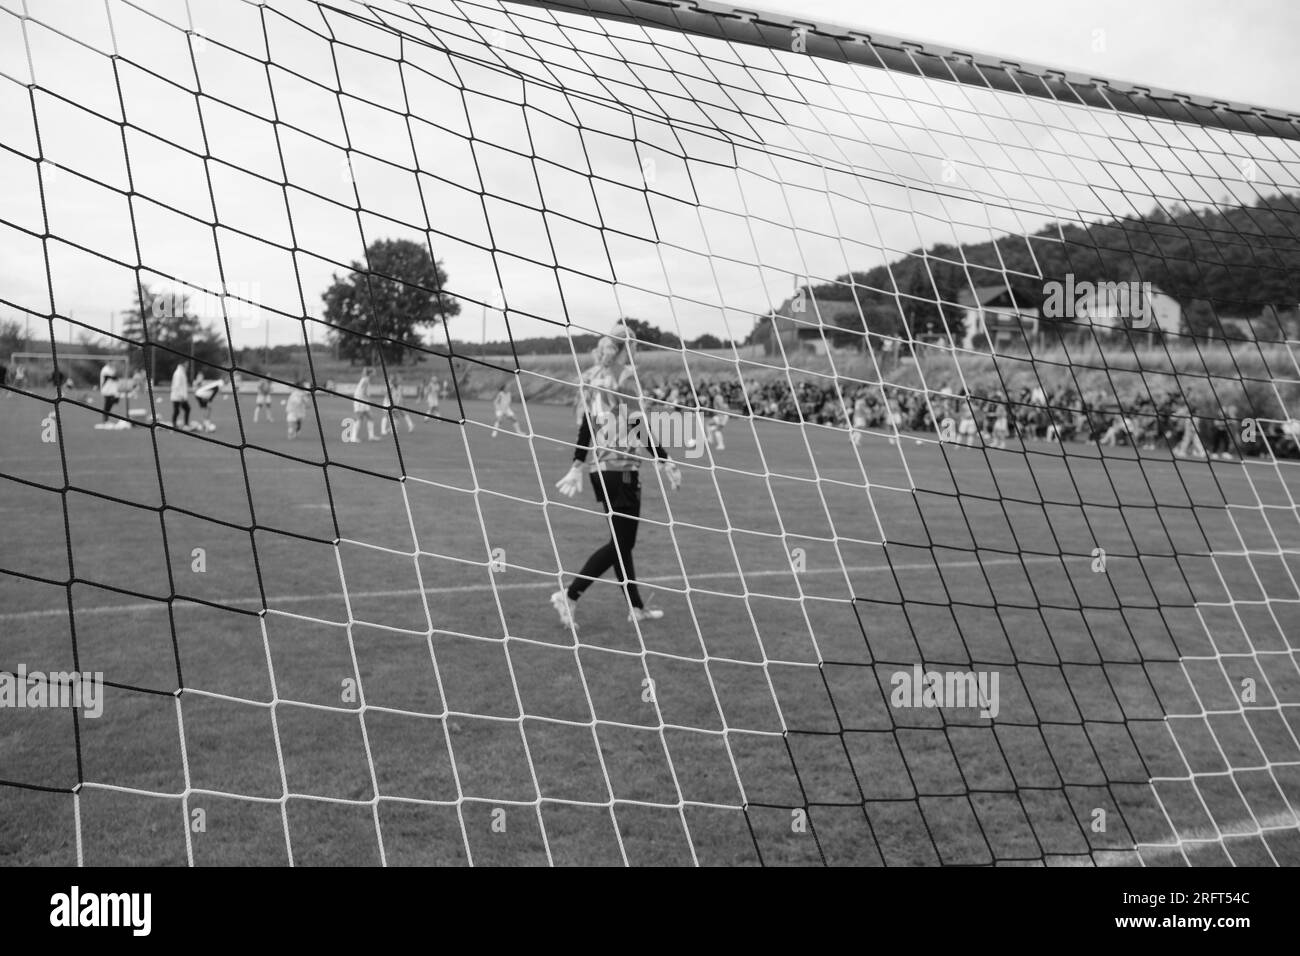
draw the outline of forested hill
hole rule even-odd
[[[1000,285],[1004,268],[1011,276],[1011,289],[1025,306],[1038,306],[1044,297],[1043,282],[1073,273],[1076,281],[1144,281],[1154,284],[1183,303],[1194,332],[1198,320],[1214,324],[1216,315],[1256,316],[1265,306],[1292,307],[1300,300],[1300,194],[1276,194],[1252,205],[1202,212],[1183,208],[1084,226],[1053,224],[1030,236],[1009,235],[993,241],[960,246],[938,245],[864,272],[857,272],[809,290],[819,302],[852,299],[851,281],[874,329],[898,314],[888,290],[895,288],[904,296],[953,303],[970,284],[962,263],[970,263],[974,285]],[[940,318],[936,306],[906,301],[904,307],[912,323]]]

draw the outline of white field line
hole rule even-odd
[[[1058,562],[1063,559],[1049,556],[1033,556],[1022,558],[995,558],[936,563],[904,563],[843,568],[808,569],[798,573],[789,568],[740,573],[733,571],[705,572],[689,575],[692,580],[822,574],[886,573],[892,570],[903,571]],[[431,595],[555,588],[559,587],[558,580],[549,580],[495,584],[472,584],[425,588],[422,592]],[[90,606],[75,609],[75,615],[127,613],[156,609],[165,602],[156,601]],[[67,616],[66,608],[1,613],[0,621],[16,621]],[[308,603],[335,597],[338,592],[274,596],[267,599],[268,606],[298,603]],[[352,599],[400,597],[422,593],[418,588],[348,592]],[[202,602],[227,606],[261,606],[260,599],[240,596],[219,598]],[[638,578],[639,583],[664,584],[683,580],[681,574]]]
[[[1218,833],[1207,830],[1195,831],[1187,837],[1180,837],[1169,843],[1138,843],[1133,848],[1144,857],[1162,858],[1183,855],[1184,851],[1195,851],[1209,845],[1223,845],[1228,839],[1260,837],[1269,832],[1290,830],[1300,827],[1300,820],[1293,814],[1284,812],[1272,814],[1260,820],[1250,819],[1235,820],[1220,829]],[[1123,865],[1106,859],[1100,864],[1104,866]],[[1126,851],[1094,851],[1094,854]]]

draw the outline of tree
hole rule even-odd
[[[7,362],[8,358],[15,352],[23,349],[26,340],[24,326],[16,320],[6,320],[0,323],[0,363]]]
[[[124,313],[123,336],[131,341],[129,360],[132,365],[146,369],[152,381],[168,371],[180,360],[189,359],[223,367],[230,362],[224,333],[211,326],[205,326],[191,308],[189,298],[178,292],[160,292],[142,283],[135,289],[135,305]]]
[[[331,336],[340,356],[355,362],[371,363],[381,356],[387,362],[402,363],[407,349],[422,345],[419,328],[447,320],[460,312],[459,302],[443,291],[448,277],[440,262],[435,262],[423,245],[407,240],[376,240],[365,250],[368,267],[356,262],[350,264],[351,273],[348,277],[333,276],[331,285],[322,296],[325,306],[324,319],[334,327]]]
[[[1197,337],[1206,338],[1223,337],[1223,327],[1213,303],[1205,299],[1193,299],[1184,307],[1183,320],[1190,334]]]
[[[907,331],[899,311],[897,304],[891,302],[887,304],[880,303],[867,306],[864,310],[864,320],[867,332],[883,336],[898,338],[906,338]]]
[[[724,342],[711,334],[705,333],[700,336],[689,344],[691,348],[699,350],[720,349],[727,347]]]
[[[667,332],[650,323],[640,319],[624,317],[621,321],[636,341],[645,344],[658,345],[670,348],[680,348],[682,344],[680,338],[671,332]]]
[[[757,316],[754,321],[752,328],[740,344],[744,346],[763,345],[767,343],[771,336],[771,320],[769,316]]]
[[[867,270],[852,272],[810,290],[818,301],[856,298],[865,312],[898,301],[903,319],[914,334],[951,332],[956,339],[962,335],[963,310],[956,304],[975,278],[975,285],[1006,284],[1019,308],[1031,308],[1041,304],[1046,281],[1063,282],[1068,274],[1077,282],[1145,281],[1183,303],[1188,326],[1195,335],[1221,335],[1219,316],[1254,316],[1267,306],[1288,310],[1300,301],[1300,208],[1296,194],[1278,193],[1245,206],[1226,201],[1217,208],[1192,210],[1182,205],[1090,224],[1051,223],[1029,236],[1009,234],[987,241],[956,246],[939,244]],[[1042,322],[1043,334],[1058,339],[1086,328],[1070,320]]]

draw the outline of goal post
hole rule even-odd
[[[1274,109],[1160,89],[1156,87],[951,48],[930,42],[919,42],[831,24],[810,22],[770,12],[755,11],[709,0],[520,0],[520,4],[558,11],[583,14],[787,52],[797,40],[810,56],[913,76],[989,88],[1013,94],[1234,131],[1293,140],[1298,137],[1294,111]]]
[[[78,710],[76,728],[25,713],[20,754],[0,769],[0,810],[46,834],[71,826],[70,861],[471,863],[1300,864],[1300,585],[1300,369],[1300,116],[694,0],[277,0],[170,7],[113,0],[85,18],[48,6],[0,15],[0,199],[24,188],[40,202],[0,203],[0,304],[45,319],[168,302],[112,341],[165,356],[151,390],[171,415],[108,434],[113,407],[6,385],[0,409],[0,480],[29,543],[0,556],[0,678],[79,668],[103,685],[104,724]],[[654,435],[610,438],[600,414],[623,427],[636,403]],[[232,400],[201,404],[190,377],[201,373]],[[106,361],[55,347],[59,369]],[[592,447],[575,497],[565,472]],[[35,368],[54,354],[14,351],[12,364]]]

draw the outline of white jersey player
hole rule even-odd
[[[172,427],[176,429],[179,417],[183,414],[184,422],[182,426],[184,430],[190,431],[195,429],[190,420],[191,410],[189,402],[189,383],[187,370],[184,362],[180,362],[176,366],[172,377],[169,396],[172,406]]]
[[[219,392],[221,384],[221,379],[206,379],[201,371],[196,374],[193,386],[193,394],[199,406],[202,418],[199,429],[209,432],[215,431],[216,426],[211,419],[211,403]]]
[[[362,422],[366,424],[367,436],[372,442],[382,440],[376,433],[370,406],[367,402],[371,384],[372,369],[368,366],[363,369],[362,376],[354,389],[353,418],[344,421],[351,426],[344,432],[344,441],[357,442],[361,441],[359,433]]]
[[[291,391],[283,403],[285,408],[287,427],[287,437],[291,440],[296,439],[301,429],[301,425],[311,406],[308,394],[303,388],[303,384],[300,380]]]
[[[513,401],[512,396],[506,384],[502,384],[498,390],[493,400],[494,414],[494,422],[491,437],[495,438],[499,430],[505,427],[504,423],[508,421],[517,434],[523,435],[524,433],[513,412],[512,405]]]
[[[851,440],[855,446],[860,443],[864,433],[868,427],[869,421],[869,415],[866,397],[860,394],[854,400],[851,422]]]
[[[102,421],[94,427],[101,429],[114,429],[118,427],[118,423],[110,422],[110,415],[119,398],[120,392],[117,368],[111,361],[105,363],[100,372],[99,390],[103,399],[102,414]],[[129,422],[122,422],[123,427],[129,426]]]
[[[399,374],[393,372],[384,391],[384,403],[385,413],[381,421],[381,433],[386,436],[389,432],[390,422],[399,414],[405,417],[408,432],[414,431],[414,423],[409,413],[398,404],[401,399],[401,379]]]
[[[426,387],[426,414],[431,416],[438,414],[440,405],[441,389],[441,384],[436,375],[432,375],[430,378]]]
[[[725,450],[725,443],[724,430],[728,421],[728,405],[719,386],[714,385],[705,400],[705,404],[713,410],[707,417],[705,421],[706,434],[711,444],[718,451]]]

